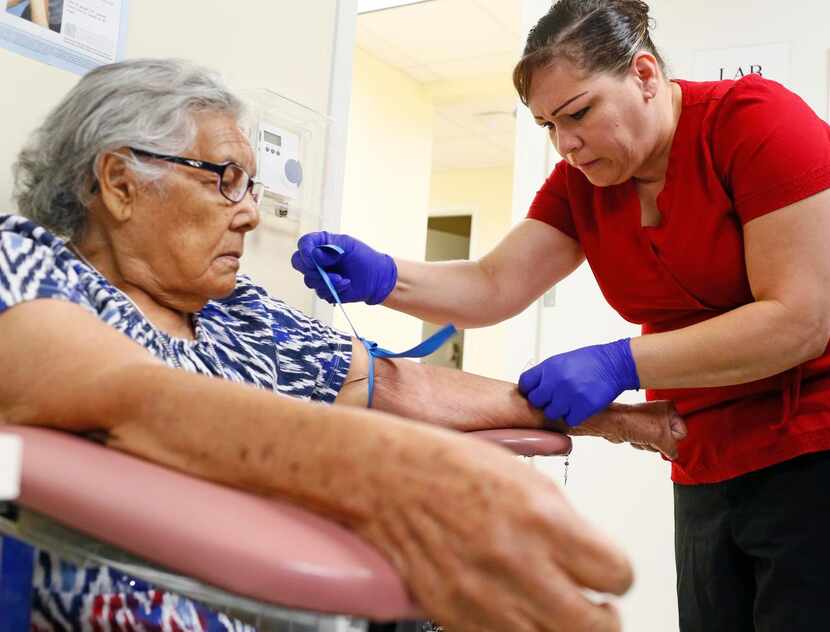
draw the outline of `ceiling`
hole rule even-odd
[[[399,69],[424,85],[435,103],[435,120],[433,146],[433,168],[437,170],[506,166],[512,164],[515,125],[513,113],[517,100],[512,88],[511,73],[521,46],[521,0],[432,0],[402,7],[362,14],[357,21],[357,45],[382,61]]]

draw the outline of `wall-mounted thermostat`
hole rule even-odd
[[[303,179],[303,170],[300,151],[300,136],[286,129],[265,123],[260,123],[258,131],[257,145],[258,159],[258,179],[262,181],[266,193],[287,207],[296,205],[300,197],[300,189]]]

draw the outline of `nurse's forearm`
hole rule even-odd
[[[544,292],[574,271],[584,261],[584,254],[576,241],[553,227],[539,221],[527,219],[516,224],[494,248],[477,260],[423,263],[397,260],[398,278],[396,287],[383,303],[387,307],[408,313],[421,319],[440,324],[451,322],[460,328],[479,327],[500,322],[518,313]]]
[[[642,387],[657,389],[724,386],[749,382],[777,374],[821,355],[827,347],[828,335],[826,319],[809,315],[812,310],[789,307],[778,301],[764,300],[749,304],[706,321],[675,331],[632,338],[631,346]]]
[[[481,327],[501,321],[514,314],[499,299],[498,287],[486,270],[476,261],[417,262],[397,259],[398,280],[395,288],[382,305],[412,315],[424,321],[441,324],[450,322],[459,328]]]

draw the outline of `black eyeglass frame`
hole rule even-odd
[[[161,154],[132,147],[128,147],[130,151],[137,155],[211,172],[218,175],[217,187],[220,194],[229,201],[236,204],[242,201],[247,193],[251,193],[254,202],[258,207],[262,197],[264,185],[251,176],[241,165],[233,161],[229,161],[219,164],[207,161],[185,157]],[[234,199],[224,191],[222,186],[225,173],[230,166],[234,166],[244,173],[248,179],[248,185],[242,189],[242,194],[238,199]]]

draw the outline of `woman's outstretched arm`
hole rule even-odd
[[[377,409],[459,431],[469,431],[500,428],[552,429],[573,436],[598,436],[615,443],[626,442],[658,451],[670,458],[677,457],[677,443],[687,435],[685,425],[671,403],[664,401],[630,405],[615,403],[590,418],[578,427],[570,428],[563,422],[547,422],[542,411],[531,406],[525,397],[520,394],[515,384],[460,371],[403,360],[376,360],[376,382],[373,406]],[[364,406],[367,402],[368,357],[362,343],[353,339],[353,356],[349,374],[336,402]]]
[[[627,591],[633,576],[625,558],[571,509],[555,484],[502,449],[440,428],[409,422],[389,414],[352,407],[312,404],[251,387],[167,367],[125,336],[106,325],[77,305],[49,299],[22,303],[0,313],[0,422],[41,425],[72,431],[105,431],[109,446],[202,478],[267,496],[286,498],[352,528],[387,557],[430,616],[455,629],[528,630],[612,632],[620,629],[619,617],[612,608],[590,602],[581,589],[619,593]]]

